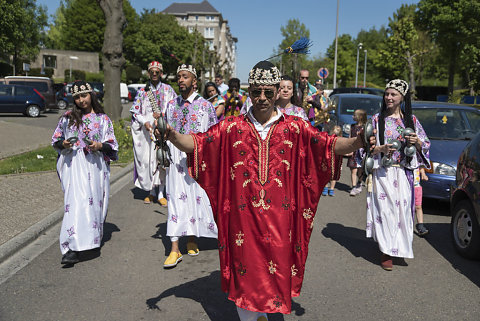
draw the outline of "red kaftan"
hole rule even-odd
[[[310,235],[317,206],[323,187],[332,179],[339,179],[341,158],[334,155],[335,138],[317,130],[299,117],[283,116],[271,127],[266,139],[263,141],[246,115],[235,117],[229,117],[204,133],[193,135],[195,146],[194,152],[189,155],[190,174],[206,191],[210,200],[217,225],[222,283],[222,289],[237,306],[253,311],[272,313],[291,313],[291,296],[298,296],[302,285]]]

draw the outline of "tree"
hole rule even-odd
[[[297,19],[289,19],[286,26],[281,26],[281,32],[283,39],[278,48],[276,54],[278,54],[282,52],[296,41],[302,37],[310,38],[310,33],[306,26]],[[299,54],[287,55],[285,54],[274,60],[275,64],[280,65],[280,70],[282,73],[291,74],[295,82],[296,82],[300,69],[308,69],[307,62],[307,58],[304,54]]]
[[[450,93],[453,93],[455,74],[459,68],[459,59],[462,53],[472,52],[469,48],[479,48],[479,40],[478,35],[480,30],[478,17],[480,14],[480,1],[464,0],[438,1],[439,0],[420,0],[418,4],[418,18],[421,25],[429,33],[440,48],[443,56],[448,61],[448,88]],[[468,54],[461,57],[467,58]],[[475,63],[475,61],[470,61],[470,63]],[[473,70],[469,65],[470,70]]]
[[[13,55],[13,70],[14,74],[19,70],[22,62],[28,62],[35,59],[39,51],[40,41],[42,37],[42,33],[47,24],[47,19],[46,8],[42,6],[37,6],[35,0],[18,0],[14,1],[0,1],[0,55],[9,62],[9,57]]]
[[[337,56],[337,78],[338,83],[342,86],[346,86],[347,82],[353,79],[355,74],[356,58],[356,53],[357,47],[353,40],[351,36],[347,34],[344,34],[338,37]],[[331,44],[327,50],[327,57],[333,61],[335,53],[335,41]]]
[[[125,26],[126,21],[122,6],[123,0],[97,0],[104,13],[105,21],[105,31],[102,52],[104,59],[104,66],[105,91],[104,100],[105,110],[112,120],[119,120],[121,116],[120,85],[120,80],[123,67],[125,63],[125,59],[123,55],[123,37],[122,32]]]
[[[130,62],[144,68],[153,60],[159,60],[163,65],[163,69],[166,74],[170,73],[175,74],[177,67],[180,63],[193,63],[194,56],[196,53],[196,68],[201,61],[201,54],[205,47],[205,39],[197,32],[189,33],[186,28],[179,26],[174,15],[167,15],[162,13],[158,13],[153,10],[145,10],[140,16],[136,33],[131,35],[125,39],[126,56]]]
[[[384,73],[382,72],[383,68],[383,63],[380,59],[380,52],[384,45],[387,38],[387,32],[386,28],[382,26],[378,30],[374,27],[368,30],[361,30],[357,35],[356,44],[363,43],[363,50],[367,50],[367,81],[371,83],[383,84],[386,78]],[[363,61],[365,55],[363,55],[363,60],[360,56],[359,69],[359,74],[363,74],[365,62]]]

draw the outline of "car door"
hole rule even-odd
[[[16,112],[15,99],[13,95],[13,86],[11,85],[0,85],[0,111],[3,112]]]

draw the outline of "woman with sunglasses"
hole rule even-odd
[[[367,196],[367,216],[366,233],[367,237],[373,237],[378,243],[381,254],[380,262],[383,269],[390,271],[393,267],[392,257],[407,258],[413,258],[412,242],[413,238],[413,215],[414,211],[413,190],[413,170],[421,166],[429,166],[429,151],[430,143],[418,119],[412,114],[411,99],[408,83],[404,80],[396,79],[387,83],[382,106],[380,112],[372,117],[372,125],[376,130],[377,144],[372,153],[374,167],[367,170],[373,174],[367,180],[368,189]],[[409,134],[407,128],[413,129]]]
[[[218,119],[221,120],[224,118],[225,101],[223,97],[222,97],[218,88],[215,83],[211,82],[207,82],[205,86],[204,94],[203,97],[212,104],[215,109],[216,114]]]
[[[298,97],[296,92],[296,88],[291,77],[287,75],[282,75],[278,95],[275,105],[280,109],[282,113],[288,115],[297,116],[308,121],[307,115],[303,109],[304,108],[298,107]]]

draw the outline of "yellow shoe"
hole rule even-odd
[[[181,253],[174,252],[172,251],[167,258],[164,263],[164,267],[174,267],[181,261],[183,257]]]
[[[158,201],[159,204],[163,207],[167,207],[167,199],[165,198],[160,198]]]
[[[199,255],[199,250],[197,244],[194,242],[187,242],[187,252],[189,256],[195,256]]]
[[[144,204],[151,204],[151,201],[152,203],[154,199],[153,195],[148,195],[144,200]]]

